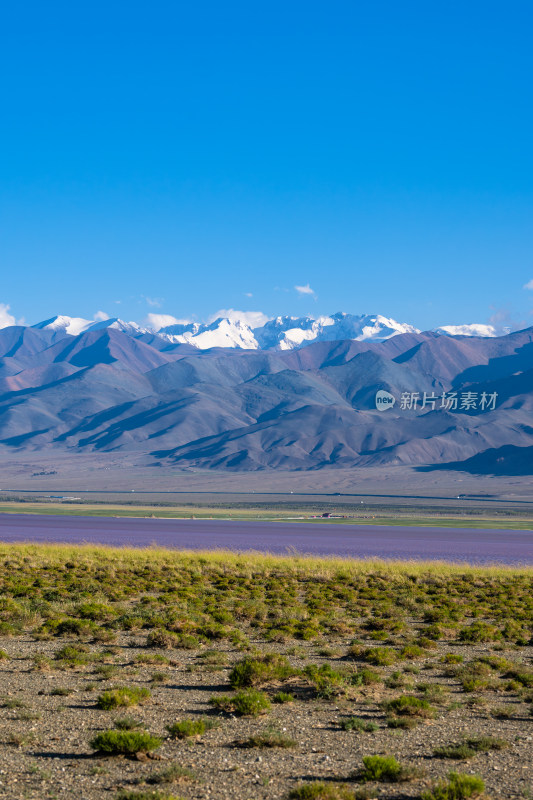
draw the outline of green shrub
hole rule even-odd
[[[263,733],[252,735],[247,739],[235,742],[236,746],[243,748],[278,748],[289,749],[297,746],[297,742],[286,736],[280,731],[273,729],[268,729]]]
[[[415,644],[410,644],[403,647],[400,652],[400,657],[407,660],[410,660],[422,657],[425,653],[423,649],[419,645]]]
[[[399,782],[411,780],[416,775],[413,769],[402,766],[393,756],[384,756],[375,755],[363,757],[363,770],[358,774],[358,778],[363,781],[372,781]]]
[[[428,701],[411,695],[403,695],[384,704],[385,710],[399,716],[405,716],[427,718],[435,718],[436,712]]]
[[[340,724],[341,729],[345,731],[356,731],[373,732],[377,730],[379,726],[374,722],[361,719],[357,717],[350,717],[341,721]]]
[[[389,647],[374,647],[372,648],[368,648],[361,653],[361,657],[368,663],[378,666],[391,666],[398,658],[398,653],[393,649]]]
[[[162,793],[158,791],[145,791],[139,792],[127,790],[120,790],[115,796],[115,800],[184,800],[184,798],[166,793]]]
[[[232,696],[225,695],[211,698],[209,702],[216,708],[227,713],[234,713],[240,716],[257,716],[268,711],[271,705],[268,696],[264,693],[260,691],[251,689],[244,690]]]
[[[201,735],[216,726],[216,722],[206,719],[201,718],[194,720],[188,719],[182,720],[167,726],[166,728],[171,738],[178,739],[183,739],[188,737]]]
[[[119,718],[114,721],[114,725],[116,729],[121,730],[135,730],[144,727],[142,723],[134,718],[129,716]]]
[[[291,703],[295,701],[295,697],[290,693],[280,691],[273,695],[272,701],[277,704],[282,704]]]
[[[187,782],[195,780],[195,775],[191,770],[178,764],[172,764],[162,770],[154,773],[144,778],[139,779],[139,782],[145,782],[152,785],[159,784],[181,782]]]
[[[432,790],[423,792],[421,796],[421,800],[465,800],[478,797],[484,792],[485,786],[483,780],[478,776],[451,772],[448,776],[449,780],[440,782],[434,786]]]
[[[100,733],[91,739],[90,746],[95,750],[101,753],[111,755],[134,755],[141,752],[147,753],[156,749],[161,745],[162,740],[147,733],[138,731],[107,730]]]
[[[85,665],[91,660],[91,655],[87,647],[81,646],[66,645],[56,652],[54,656],[55,660],[71,667]]]
[[[502,638],[500,631],[496,627],[483,622],[474,622],[469,626],[462,628],[459,633],[459,640],[463,642],[472,643],[495,641]]]
[[[116,708],[134,706],[148,699],[151,695],[150,691],[144,688],[134,687],[118,687],[120,688],[111,689],[104,692],[97,698],[97,707],[104,710],[110,710]]]
[[[284,680],[291,676],[296,672],[290,665],[288,659],[284,656],[273,654],[269,654],[259,658],[255,658],[247,657],[236,664],[231,671],[229,677],[230,686],[235,689],[249,687],[260,686],[275,680]]]
[[[356,800],[356,794],[343,784],[338,784],[318,782],[303,784],[293,789],[287,797],[291,800]]]
[[[509,744],[504,740],[499,738],[489,737],[481,737],[477,738],[469,738],[462,742],[434,749],[434,755],[441,758],[456,759],[458,760],[471,758],[481,752],[488,752],[494,750],[498,751],[503,749]]]

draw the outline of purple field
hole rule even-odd
[[[415,560],[445,560],[450,562],[522,564],[533,564],[533,531],[429,527],[316,524],[287,522],[228,521],[214,520],[184,520],[0,514],[0,540],[6,542],[89,543],[113,546],[156,547],[182,549],[225,549],[235,551],[255,551],[281,554],[294,552],[318,556]]]

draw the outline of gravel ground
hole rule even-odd
[[[533,718],[530,705],[516,692],[488,691],[466,694],[455,679],[444,676],[439,658],[442,653],[458,652],[467,660],[494,652],[489,645],[445,646],[414,662],[421,672],[405,676],[414,683],[433,682],[448,687],[435,720],[425,720],[411,730],[387,729],[381,702],[408,690],[380,686],[354,687],[347,696],[326,700],[311,699],[273,706],[269,714],[253,718],[216,713],[208,703],[212,696],[231,692],[228,682],[229,667],[207,666],[199,651],[147,649],[144,636],[123,633],[109,649],[113,651],[97,662],[116,665],[116,673],[103,681],[93,663],[66,669],[37,668],[33,659],[39,653],[50,658],[71,639],[36,641],[30,636],[3,638],[2,647],[10,658],[0,662],[0,797],[15,800],[24,798],[100,800],[114,797],[121,790],[156,790],[188,799],[245,800],[284,798],[298,783],[315,780],[347,781],[354,790],[360,785],[349,779],[361,767],[363,755],[392,754],[403,764],[417,767],[425,774],[409,783],[368,783],[369,797],[400,798],[415,797],[452,770],[482,775],[488,796],[495,798],[533,798]],[[95,733],[113,727],[116,718],[134,716],[151,733],[165,738],[154,758],[134,759],[95,756],[88,742]],[[330,643],[335,655],[320,656],[318,646],[304,642],[295,648],[258,641],[250,643],[264,652],[290,652],[290,663],[298,667],[311,662],[339,667],[351,641],[345,639]],[[489,735],[507,740],[508,745],[504,750],[482,753],[464,762],[433,757],[433,749],[470,737]],[[96,698],[104,689],[119,685],[148,687],[153,694],[149,701],[135,708],[106,711],[96,708]],[[167,738],[166,726],[180,719],[201,717],[219,720],[220,725],[201,736],[178,741]],[[298,743],[292,749],[238,747],[235,742],[273,727]],[[195,778],[156,786],[143,782],[173,763],[191,769]],[[342,731],[338,726],[342,718],[355,715],[379,724],[376,732]],[[497,653],[531,666],[533,646]],[[137,664],[137,656],[160,653],[171,659],[171,664]],[[245,654],[225,644],[216,648],[227,657],[229,666]],[[512,719],[494,719],[490,713],[495,706],[507,706]],[[86,643],[93,653],[103,653],[107,645]],[[165,674],[165,683],[150,682],[155,672]],[[63,696],[51,693],[60,689],[72,690]],[[378,669],[385,676],[395,668]]]

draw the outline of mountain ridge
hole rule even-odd
[[[220,316],[207,323],[191,322],[178,322],[167,326],[144,325],[115,318],[91,320],[63,315],[58,315],[30,326],[31,330],[51,332],[58,337],[62,335],[77,335],[91,331],[110,329],[121,331],[135,338],[156,336],[169,345],[184,344],[200,349],[209,349],[216,347],[256,350],[288,350],[299,349],[317,341],[332,341],[347,340],[381,342],[404,333],[421,333],[416,327],[378,314],[355,315],[344,312],[337,312],[329,316],[310,317],[278,316],[254,327],[241,318]],[[494,326],[479,324],[443,326],[435,329],[436,334],[444,336],[480,336],[494,338],[498,332]],[[164,347],[159,341],[159,350]]]
[[[70,323],[63,319],[61,328],[11,326],[0,330],[0,451],[24,460],[29,452],[97,454],[103,466],[112,455],[136,454],[146,466],[168,465],[183,469],[271,470],[280,468],[296,470],[393,465],[475,469],[501,465],[497,455],[503,448],[513,448],[509,469],[533,472],[533,466],[525,456],[533,446],[533,327],[499,337],[444,336],[436,332],[403,332],[380,341],[373,339],[316,340],[296,349],[199,348],[183,342],[172,342],[157,334],[130,332],[113,325],[90,328],[75,335],[64,332]],[[393,399],[383,412],[377,403],[379,392]]]

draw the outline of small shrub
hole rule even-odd
[[[201,735],[217,725],[214,721],[206,719],[198,719],[194,720],[186,719],[167,726],[166,728],[171,738],[178,739],[183,739],[188,737]]]
[[[419,645],[415,644],[410,644],[403,647],[400,652],[400,657],[407,660],[411,660],[422,657],[425,653],[423,649]]]
[[[235,689],[249,687],[260,686],[275,680],[284,680],[293,675],[295,671],[290,665],[286,657],[275,654],[269,654],[261,658],[253,658],[247,657],[236,664],[231,671],[229,677],[230,686]]]
[[[500,631],[496,627],[483,622],[474,622],[469,626],[462,628],[459,633],[459,640],[468,643],[477,643],[495,641],[502,638]]]
[[[434,718],[436,714],[435,710],[428,701],[411,695],[403,695],[385,703],[384,706],[387,711],[400,716],[405,716],[427,718]]]
[[[98,734],[90,740],[90,746],[98,752],[109,755],[134,755],[141,752],[147,753],[156,749],[161,745],[162,740],[147,733],[138,731],[107,730]]]
[[[371,648],[367,648],[361,655],[365,662],[378,666],[390,666],[398,659],[398,655],[396,651],[389,647],[375,647]]]
[[[277,704],[285,704],[294,702],[295,698],[291,693],[281,691],[272,696],[272,701]]]
[[[148,699],[151,695],[148,689],[136,687],[121,687],[119,688],[111,689],[104,692],[97,698],[97,707],[104,710],[110,710],[116,708],[134,706]]]
[[[401,782],[411,780],[415,775],[415,770],[403,766],[392,756],[384,756],[375,755],[363,757],[363,770],[358,774],[358,778],[363,781]]]
[[[371,721],[364,720],[358,717],[350,717],[341,721],[340,724],[341,729],[345,731],[356,731],[373,732],[377,730],[379,726],[375,723]]]
[[[466,800],[478,797],[484,792],[485,786],[483,780],[478,776],[451,772],[448,777],[448,781],[439,782],[432,790],[423,792],[421,796],[421,800]]]
[[[195,775],[191,770],[178,764],[172,764],[164,769],[140,780],[151,785],[157,785],[162,784],[188,782],[195,780]]]
[[[119,730],[133,730],[138,729],[144,727],[142,723],[134,718],[130,716],[125,717],[116,719],[114,723],[115,728]]]
[[[234,713],[240,716],[257,716],[268,711],[271,705],[269,699],[266,694],[260,691],[250,689],[239,692],[232,696],[225,695],[218,697],[211,698],[209,702],[216,708],[227,713]]]
[[[420,722],[417,718],[411,717],[396,717],[392,716],[387,718],[386,722],[388,727],[392,729],[401,729],[408,730],[413,728],[417,726]]]
[[[356,800],[357,795],[344,784],[338,784],[318,782],[303,784],[294,788],[288,795],[289,800]]]
[[[281,732],[273,729],[269,729],[263,733],[250,736],[248,739],[235,742],[235,745],[242,748],[278,748],[289,749],[297,746],[297,742],[286,736]]]
[[[482,737],[478,738],[471,738],[457,744],[441,747],[434,750],[435,757],[461,760],[465,760],[473,757],[480,752],[488,752],[492,750],[501,750],[505,748],[508,743],[502,739],[490,737]]]
[[[184,799],[175,795],[171,795],[167,793],[162,793],[158,791],[145,791],[139,792],[127,790],[120,790],[115,796],[115,800],[184,800]]]
[[[157,629],[150,632],[147,637],[146,646],[150,648],[158,648],[165,649],[177,647],[178,637],[176,633],[163,629]]]

